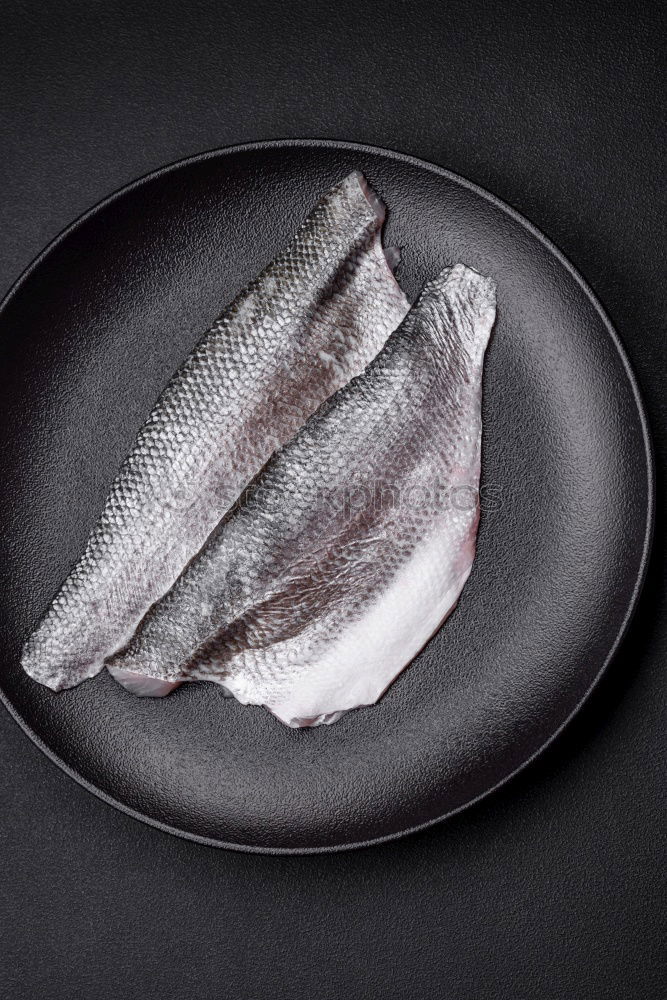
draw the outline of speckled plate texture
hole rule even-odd
[[[306,141],[260,144],[210,153],[151,174],[102,203],[62,234],[21,278],[0,308],[0,398],[2,566],[0,694],[15,718],[52,759],[90,790],[140,819],[186,837],[221,846],[270,852],[304,852],[346,848],[397,836],[449,816],[504,783],[553,739],[585,700],[619,645],[641,587],[651,536],[653,502],[650,442],[638,390],[618,338],[592,292],[558,251],[526,221],[486,192],[442,169],[390,152],[346,144]],[[498,281],[498,318],[484,371],[483,512],[476,561],[458,609],[377,706],[350,713],[332,727],[291,731],[262,709],[241,706],[212,685],[186,685],[164,700],[135,699],[105,674],[59,695],[31,681],[18,666],[20,649],[80,551],[122,458],[168,378],[221,308],[282,248],[319,195],[353,168],[361,169],[389,207],[384,244],[402,248],[398,277],[410,298],[445,265],[461,260]]]

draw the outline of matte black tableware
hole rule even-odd
[[[343,848],[400,835],[458,811],[507,780],[549,743],[577,710],[613,656],[634,607],[647,561],[653,510],[650,442],[638,390],[617,337],[590,290],[559,252],[525,220],[487,193],[446,171],[398,154],[338,142],[263,143],[206,154],[145,177],[95,208],[61,235],[21,278],[0,308],[3,568],[0,677],[1,698],[28,734],[67,772],[109,802],[154,825],[206,843],[252,850],[302,852]],[[261,708],[243,707],[211,684],[186,685],[164,700],[135,699],[105,674],[58,695],[28,679],[19,666],[20,648],[80,552],[117,468],[144,418],[171,374],[222,306],[285,244],[318,195],[353,168],[362,169],[389,208],[384,244],[402,248],[398,277],[410,297],[443,266],[461,260],[498,281],[498,316],[485,368],[482,514],[476,563],[457,610],[377,706],[350,713],[332,727],[290,731]]]

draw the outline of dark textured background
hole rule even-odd
[[[587,707],[553,749],[501,793],[443,826],[393,844],[337,856],[277,858],[240,855],[199,847],[146,828],[88,794],[48,762],[3,711],[0,717],[0,996],[20,1000],[271,998],[457,998],[662,1000],[665,992],[665,775],[667,678],[663,532],[659,529],[644,600],[622,653]],[[68,222],[108,192],[158,165],[207,148],[256,139],[307,135],[370,142],[433,160],[488,188],[524,213],[561,247],[596,291],[620,332],[641,383],[653,429],[661,483],[666,448],[664,227],[661,23],[657,6],[621,11],[605,4],[385,4],[318,4],[244,5],[242,13],[223,3],[18,3],[0,3],[0,285],[6,289],[39,249]]]

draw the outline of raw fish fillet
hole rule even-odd
[[[22,663],[29,676],[56,690],[70,687],[99,672],[106,658],[127,643],[150,605],[165,594],[233,502],[274,451],[292,436],[327,397],[366,367],[404,316],[409,306],[386,261],[379,238],[385,210],[360,174],[355,171],[323,197],[286,249],[233,302],[201,340],[168,385],[138,435],[132,451],[121,468],[83,554],[70,573],[43,620],[24,648]],[[152,685],[155,694],[166,688]]]
[[[128,647],[114,658],[113,666],[167,681],[205,680],[218,682],[243,703],[262,704],[290,727],[331,723],[345,711],[375,702],[439,627],[456,603],[472,567],[478,523],[483,359],[495,316],[495,283],[459,263],[428,284],[413,309],[365,372],[336,393],[268,463],[166,596],[151,609]]]

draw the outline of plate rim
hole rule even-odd
[[[291,856],[338,853],[382,844],[426,830],[451,818],[474,806],[511,782],[554,744],[578,714],[606,673],[625,637],[638,606],[650,563],[655,524],[656,489],[655,456],[647,415],[637,380],[620,337],[594,291],[566,256],[543,232],[509,204],[487,190],[453,171],[410,154],[368,144],[310,137],[262,140],[214,148],[176,160],[144,174],[101,199],[57,233],[23,270],[0,301],[0,315],[46,257],[87,221],[115,201],[143,185],[192,164],[229,155],[259,150],[297,148],[314,148],[351,151],[380,156],[426,170],[476,194],[507,215],[537,239],[577,283],[596,311],[618,355],[630,387],[641,427],[647,473],[647,498],[645,527],[641,559],[631,596],[622,621],[602,665],[584,693],[564,720],[535,751],[493,785],[460,805],[426,821],[394,832],[354,842],[313,846],[287,847],[246,844],[203,836],[171,825],[141,813],[98,788],[59,757],[41,738],[22,717],[0,685],[0,701],[11,717],[43,754],[82,787],[99,799],[133,819],[160,831],[204,846],[255,854]]]

